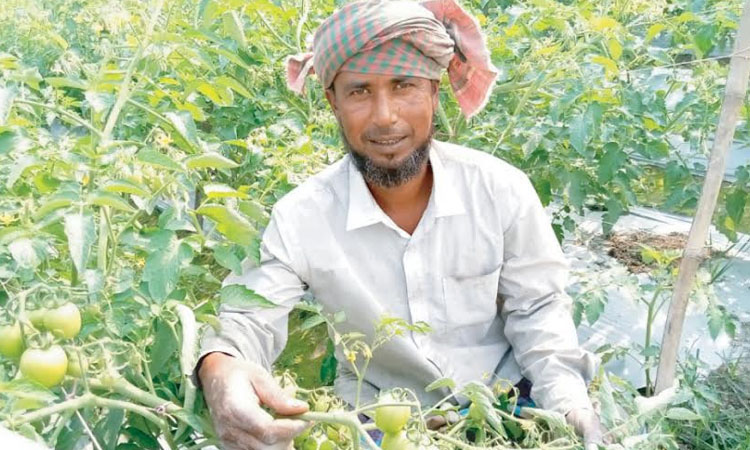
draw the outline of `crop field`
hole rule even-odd
[[[223,278],[259,261],[261,237],[275,203],[298,184],[345,155],[337,122],[316,79],[309,79],[303,96],[290,91],[286,84],[284,58],[305,50],[318,24],[345,2],[337,0],[1,0],[0,5],[0,426],[54,450],[202,449],[221,446],[202,394],[191,379],[204,330],[219,327],[219,304],[250,308],[267,306],[269,301],[241,285],[222,285]],[[648,284],[638,292],[651,313],[666,305],[674,285],[681,245],[655,243],[631,249],[612,235],[613,226],[633,208],[641,206],[691,216],[695,213],[718,120],[743,1],[737,0],[467,0],[460,3],[479,20],[499,76],[486,109],[468,121],[463,117],[446,79],[442,80],[435,137],[487,152],[525,171],[545,206],[559,241],[578,237],[581,216],[601,212],[601,235],[615,242]],[[302,417],[316,424],[294,441],[297,449],[372,448],[366,430],[387,430],[385,449],[584,449],[580,439],[559,414],[533,407],[518,411],[510,383],[456,385],[450,378],[438,379],[427,389],[450,388],[472,402],[468,410],[459,411],[446,399],[441,405],[422,405],[413,391],[396,387],[380,404],[376,423],[361,424],[355,412],[375,411],[376,404],[346,405],[331,390],[339,369],[345,365],[362,381],[373,353],[382,345],[407,333],[429,333],[430,325],[396,317],[380,317],[373,340],[336,330],[347,317],[325,313],[315,299],[305,297],[290,314],[288,345],[276,362],[274,375],[287,392],[309,403],[311,410]],[[696,354],[679,360],[676,388],[652,397],[661,336],[650,336],[655,314],[649,314],[645,343],[627,351],[603,347],[601,358],[636,358],[648,381],[641,387],[602,369],[589,388],[612,449],[750,449],[750,326],[729,311],[712,289],[722,274],[705,265],[700,268],[695,296],[708,300],[705,329],[714,338],[728,338],[739,352],[709,371]],[[750,164],[740,164],[723,184],[713,221],[716,230],[739,248],[750,227]],[[596,323],[607,299],[584,288],[599,281],[582,278],[573,294],[575,323]],[[733,145],[750,152],[750,100],[744,99]],[[433,431],[424,422],[432,414],[458,416],[448,425]],[[341,348],[348,359],[336,360],[334,349]]]

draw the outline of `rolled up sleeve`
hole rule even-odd
[[[568,273],[568,265],[537,195],[527,177],[519,173],[520,181],[513,183],[511,199],[506,200],[515,204],[510,217],[504,218],[504,263],[500,275],[498,293],[502,302],[501,315],[505,323],[504,332],[524,376],[533,383],[531,396],[541,407],[565,414],[575,408],[592,408],[586,387],[598,367],[598,357],[580,347],[571,313],[572,301],[565,291]]]
[[[224,280],[223,285],[242,285],[274,303],[275,307],[244,307],[222,304],[219,310],[219,329],[209,329],[203,337],[196,372],[203,357],[211,352],[220,352],[249,361],[257,363],[270,370],[273,363],[286,345],[289,312],[305,293],[306,285],[300,277],[305,265],[295,257],[295,248],[299,249],[294,240],[293,234],[284,228],[285,222],[280,213],[274,210],[270,221],[264,232],[260,248],[260,265],[248,259],[243,262],[243,270],[241,274],[231,274]],[[194,374],[193,381],[198,381]]]

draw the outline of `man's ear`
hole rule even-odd
[[[431,86],[431,91],[433,106],[434,109],[437,109],[439,105],[439,93],[440,81],[438,80],[430,80]]]
[[[336,105],[336,101],[335,92],[333,88],[333,86],[324,90],[326,98],[333,111],[334,115],[338,118],[338,111]]]

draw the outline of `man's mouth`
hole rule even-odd
[[[376,145],[381,146],[392,146],[397,144],[402,141],[406,137],[402,136],[397,137],[386,137],[373,139],[369,139],[370,142]]]

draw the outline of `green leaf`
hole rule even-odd
[[[51,196],[37,208],[34,210],[33,217],[35,221],[37,221],[43,218],[53,211],[70,205],[79,200],[79,197],[76,193],[69,191],[57,193]]]
[[[648,28],[645,38],[645,40],[647,43],[654,39],[660,33],[667,28],[665,24],[657,23],[652,25]]]
[[[222,246],[215,247],[214,252],[214,260],[222,266],[230,270],[236,274],[240,274],[242,271],[242,267],[241,260],[235,254],[230,246]]]
[[[179,139],[175,139],[175,142],[182,148],[190,153],[194,153],[198,151],[199,147],[197,139],[197,129],[190,113],[185,111],[178,112],[167,112],[164,115],[177,133]]]
[[[304,331],[315,327],[325,322],[325,318],[320,315],[316,315],[309,317],[302,322],[299,327],[299,330]]]
[[[143,148],[137,155],[137,159],[140,161],[153,166],[171,170],[175,170],[179,171],[183,169],[179,164],[166,155],[152,148]]]
[[[203,188],[205,193],[208,198],[247,198],[248,196],[246,193],[238,191],[231,187],[224,184],[214,183],[206,184]]]
[[[0,126],[4,126],[7,122],[7,118],[9,117],[16,94],[16,90],[9,88],[0,88]]]
[[[88,84],[84,81],[79,79],[75,79],[66,77],[48,77],[43,80],[48,84],[48,85],[57,88],[63,87],[84,90],[88,89]]]
[[[213,80],[216,84],[232,90],[246,98],[252,100],[255,98],[240,82],[235,79],[228,76],[221,76]]]
[[[268,308],[278,306],[261,295],[260,295],[242,285],[235,284],[224,286],[220,292],[220,299],[222,304],[240,308],[250,308],[259,307]]]
[[[118,195],[104,191],[99,190],[90,194],[87,198],[87,203],[90,205],[107,206],[126,212],[134,212],[135,210],[128,202]]]
[[[708,311],[709,315],[708,319],[708,323],[710,335],[714,340],[718,337],[724,327],[724,318],[721,310],[715,307],[711,307]]]
[[[603,233],[608,236],[613,227],[619,218],[625,211],[622,206],[620,202],[615,198],[610,198],[604,203],[607,209],[603,216],[602,223]]]
[[[86,212],[82,213],[67,214],[64,218],[64,228],[68,241],[68,246],[71,258],[78,273],[82,275],[85,271],[91,248],[96,238],[95,220],[92,214]]]
[[[336,377],[337,371],[337,360],[335,357],[335,347],[332,339],[328,338],[327,341],[326,354],[322,362],[320,370],[320,376],[321,384],[325,386],[332,385]]]
[[[619,73],[619,69],[616,62],[609,58],[599,55],[592,57],[592,62],[603,66],[605,70],[605,74],[609,77],[614,77]]]
[[[185,163],[187,167],[191,169],[202,168],[213,168],[218,169],[231,168],[235,168],[239,166],[237,163],[226,157],[218,153],[209,152],[186,159]]]
[[[605,144],[604,149],[605,152],[600,161],[597,173],[599,182],[604,183],[611,181],[618,169],[624,164],[627,159],[627,154],[620,149],[618,144],[610,142],[610,143]]]
[[[585,149],[588,138],[587,133],[587,128],[583,114],[578,114],[570,121],[569,130],[569,139],[570,143],[577,152],[583,156],[587,155]]]
[[[14,260],[15,260],[19,267],[23,268],[32,269],[40,264],[41,260],[34,247],[31,239],[24,237],[14,240],[8,247]]]
[[[230,106],[233,104],[234,98],[232,91],[228,88],[221,86],[210,84],[206,82],[201,82],[197,88],[198,92],[209,98],[212,102],[218,106]]]
[[[222,16],[222,18],[224,33],[232,37],[240,48],[244,48],[248,46],[245,37],[241,20],[236,11],[227,11]]]
[[[112,409],[105,415],[104,419],[99,422],[94,429],[93,432],[96,437],[98,442],[103,450],[115,450],[117,446],[120,435],[120,430],[124,422],[125,416],[125,411],[121,409]]]
[[[197,213],[208,217],[217,223],[217,230],[223,234],[232,241],[241,245],[248,245],[253,239],[257,235],[257,231],[249,221],[240,215],[240,213],[223,205],[213,204],[207,204],[196,210]]]
[[[445,388],[449,388],[451,390],[455,389],[456,385],[454,380],[446,377],[442,377],[434,381],[424,388],[427,393],[434,390]]]
[[[152,377],[165,372],[171,367],[167,363],[173,358],[179,347],[175,332],[171,325],[166,321],[160,318],[157,322],[155,335],[153,344],[148,352],[150,357],[149,367]]]
[[[584,310],[588,323],[593,325],[598,319],[601,315],[605,308],[605,304],[601,298],[597,297],[592,297],[586,304]]]
[[[127,193],[135,195],[142,197],[149,197],[150,193],[142,187],[128,180],[124,179],[119,179],[117,180],[113,180],[107,183],[101,189],[108,192],[121,193]]]
[[[269,216],[264,207],[258,202],[254,200],[240,201],[237,208],[244,214],[252,220],[263,225],[267,224],[269,220]]]
[[[149,293],[154,300],[161,303],[176,288],[179,277],[180,266],[192,259],[193,253],[190,246],[182,242],[173,231],[161,230],[154,234],[157,235],[150,241],[157,244],[158,248],[147,257],[143,272],[143,281],[147,282]]]
[[[702,420],[702,417],[694,412],[686,408],[680,407],[674,407],[667,410],[666,417],[673,420],[682,421],[691,421]]]
[[[735,189],[726,196],[726,206],[727,214],[731,217],[735,224],[741,223],[743,217],[748,194],[743,189]]]

